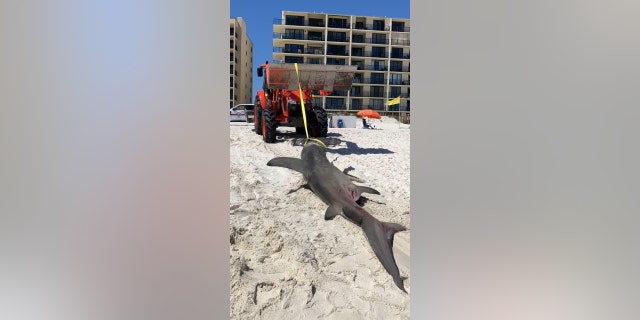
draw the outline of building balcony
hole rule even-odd
[[[410,54],[393,54],[392,52],[391,57],[391,58],[396,59],[410,59]]]
[[[322,55],[324,54],[324,50],[320,48],[307,48],[294,50],[292,49],[288,49],[285,47],[273,47],[273,52],[276,53],[283,53],[304,54],[313,54]]]
[[[389,26],[382,25],[366,24],[357,22],[353,25],[353,29],[360,30],[365,30],[384,31],[389,31]]]
[[[324,28],[325,26],[325,22],[321,19],[316,19],[310,18],[312,19],[273,19],[273,24],[276,25],[298,26],[315,27]]]
[[[392,39],[391,41],[391,45],[406,46],[410,46],[410,40],[402,39]]]
[[[399,67],[392,65],[389,67],[389,71],[396,72],[409,72],[409,66],[405,66]]]
[[[410,80],[390,80],[389,83],[389,85],[410,85]]]
[[[297,34],[277,33],[273,33],[273,39],[297,40],[321,41],[324,41],[324,37],[322,36],[308,35],[310,36]]]
[[[351,42],[354,43],[373,44],[388,45],[389,43],[388,39],[380,39],[366,38],[360,37],[356,36],[352,36]]]
[[[354,77],[353,80],[353,84],[367,84],[382,85],[386,85],[388,80],[388,79],[368,78],[358,78]]]
[[[402,26],[391,26],[391,31],[396,32],[410,32],[410,27]]]

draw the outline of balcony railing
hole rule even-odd
[[[371,84],[386,85],[387,81],[387,79],[369,78],[355,78],[355,76],[352,82],[355,84]]]
[[[366,30],[385,31],[389,31],[389,26],[385,26],[375,25],[375,28],[373,24],[368,24],[360,23],[356,22],[353,26],[353,29],[362,30]]]
[[[359,66],[358,70],[365,70],[382,71],[386,71],[388,68],[388,66],[372,65],[362,65],[364,66]]]
[[[327,27],[332,28],[350,29],[350,25],[348,22],[344,21],[331,21],[331,20],[327,22]]]
[[[285,47],[273,47],[273,52],[276,53],[284,53],[305,54],[316,54],[320,55],[324,54],[324,50],[320,48],[313,48],[295,49],[297,50],[292,49],[288,49]]]
[[[314,35],[308,36],[296,34],[276,33],[273,34],[273,39],[278,39],[299,40],[303,40],[320,41],[324,41],[324,37],[322,36],[312,36]]]
[[[333,90],[329,96],[342,96],[346,97],[348,95],[348,91],[346,90]]]
[[[410,32],[410,27],[402,26],[391,26],[391,31],[398,32]]]
[[[367,24],[357,22],[352,24],[347,22],[333,21],[331,22],[320,19],[284,19],[278,18],[273,20],[273,25],[280,25],[304,26],[315,27],[325,27],[325,25],[330,28],[350,29],[361,30],[385,31],[400,32],[410,32],[410,27],[402,26],[394,26]]]
[[[391,41],[391,45],[395,45],[408,46],[410,45],[410,40],[400,39],[392,39]]]
[[[410,54],[396,54],[392,53],[391,56],[391,58],[398,59],[410,59]]]
[[[352,39],[351,42],[356,43],[376,44],[387,45],[388,43],[388,39],[381,39],[365,38],[353,37],[352,35]]]
[[[349,42],[349,41],[346,37],[342,37],[328,36],[327,39],[327,41],[338,42]]]
[[[389,81],[389,85],[410,85],[410,81],[408,80],[393,80],[393,79]]]

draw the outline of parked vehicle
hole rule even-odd
[[[230,109],[230,121],[244,121],[248,123],[253,122],[254,116],[254,104],[238,104]]]
[[[257,68],[258,77],[264,77],[264,83],[262,89],[258,91],[255,102],[256,106],[254,120],[255,133],[263,136],[263,140],[267,143],[274,143],[276,139],[276,128],[280,126],[295,127],[297,133],[306,133],[305,124],[311,137],[327,137],[328,123],[326,110],[321,106],[313,105],[313,92],[317,91],[321,96],[329,96],[333,90],[350,90],[357,66],[327,65],[283,63],[266,63]]]

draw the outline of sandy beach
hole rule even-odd
[[[285,168],[269,167],[265,164],[274,157],[285,156],[299,158],[302,147],[292,145],[292,139],[305,137],[295,133],[294,128],[278,127],[277,143],[265,144],[260,136],[254,133],[252,124],[231,123],[230,128],[230,315],[231,319],[409,319],[410,296],[399,289],[374,254],[361,228],[340,216],[325,222],[324,215],[327,206],[309,190],[301,187],[305,181],[300,173]],[[403,225],[408,229],[395,235],[394,253],[406,290],[410,292],[410,132],[409,126],[388,118],[375,122],[377,130],[366,130],[361,128],[330,128],[328,136],[342,139],[342,144],[327,149],[327,157],[338,169],[354,168],[348,173],[365,181],[357,184],[368,186],[380,191],[381,195],[367,194],[364,208],[378,219]]]

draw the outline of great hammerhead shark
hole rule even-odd
[[[386,270],[392,277],[397,286],[406,293],[404,286],[403,279],[400,275],[392,250],[394,234],[399,231],[407,230],[404,226],[398,224],[380,221],[373,216],[357,203],[362,193],[380,194],[377,190],[368,187],[355,185],[351,181],[358,179],[341,171],[328,161],[326,154],[326,144],[320,140],[308,139],[301,152],[301,158],[283,157],[277,157],[270,160],[266,165],[288,168],[302,173],[309,187],[328,207],[325,213],[325,220],[331,220],[337,215],[341,215],[362,228],[375,254]],[[332,138],[324,139],[335,145],[340,143],[340,139]]]

